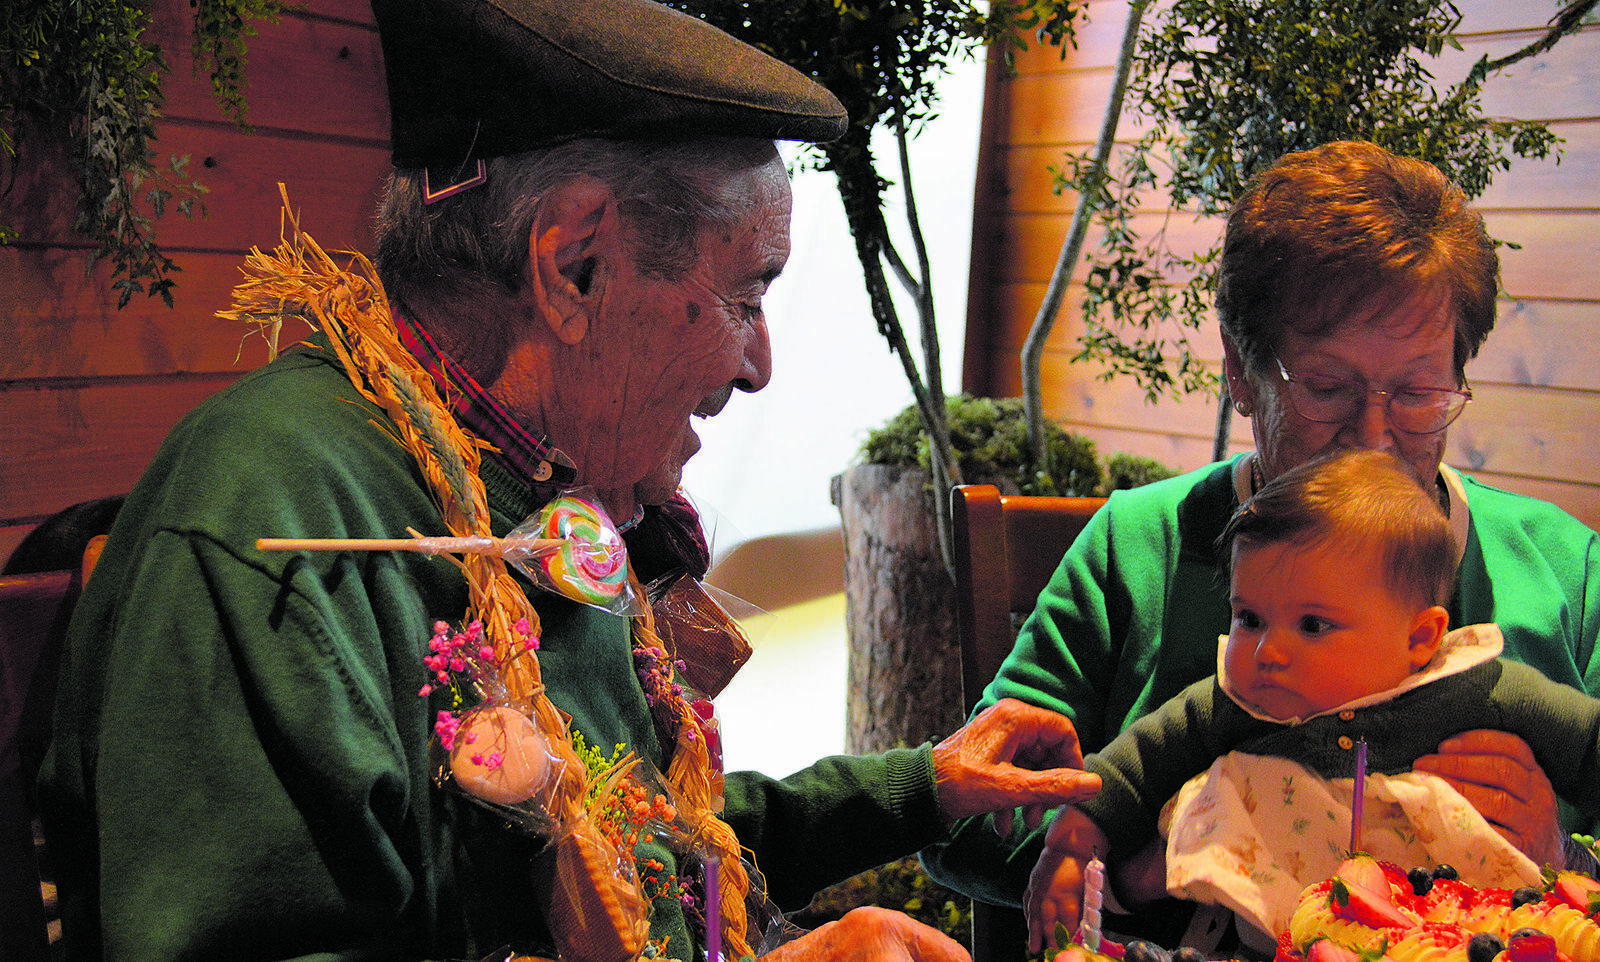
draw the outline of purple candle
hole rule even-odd
[[[705,898],[704,904],[706,925],[705,943],[708,962],[720,962],[720,945],[721,931],[719,877],[719,859],[713,854],[707,858],[704,864]]]
[[[1357,741],[1355,748],[1356,756],[1356,765],[1353,785],[1351,834],[1349,847],[1352,855],[1361,850],[1360,846],[1364,799],[1364,791],[1367,768],[1367,745],[1363,737]]]

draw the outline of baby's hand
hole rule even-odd
[[[1105,853],[1107,846],[1104,836],[1089,818],[1076,808],[1068,806],[1059,810],[1046,833],[1044,849],[1030,876],[1023,903],[1029,931],[1029,952],[1036,954],[1055,944],[1055,932],[1058,923],[1074,933],[1078,926],[1083,902],[1085,865],[1098,853]]]

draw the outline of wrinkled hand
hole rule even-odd
[[[1437,754],[1423,756],[1414,763],[1414,769],[1438,775],[1451,784],[1508,841],[1540,866],[1566,867],[1555,792],[1526,742],[1513,734],[1491,730],[1474,730],[1451,737],[1440,744]]]
[[[762,957],[773,962],[971,962],[971,957],[959,944],[942,933],[901,913],[877,907],[863,907],[851,911],[837,921],[828,923]]]
[[[1100,777],[1082,770],[1083,758],[1075,729],[1064,715],[1013,699],[1005,699],[988,708],[934,748],[933,758],[941,811],[947,821],[994,812],[996,829],[1003,836],[1010,833],[1013,808],[1024,807],[1024,823],[1031,829],[1040,824],[1047,809],[1088,798],[1100,790]]]
[[[1058,811],[1046,834],[1044,848],[1030,875],[1023,899],[1023,904],[1029,932],[1029,953],[1038,954],[1047,946],[1055,946],[1055,933],[1058,922],[1069,932],[1076,932],[1080,921],[1084,892],[1084,868],[1097,852],[1106,852],[1107,846],[1103,833],[1080,810],[1069,806]]]

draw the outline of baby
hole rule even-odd
[[[1502,639],[1495,625],[1475,625],[1449,632],[1446,608],[1459,555],[1441,506],[1389,455],[1371,450],[1333,454],[1283,474],[1240,507],[1217,542],[1225,570],[1231,571],[1231,632],[1219,642],[1218,674],[1194,684],[1086,760],[1086,768],[1101,775],[1104,788],[1094,799],[1057,813],[1024,897],[1033,950],[1052,940],[1056,924],[1078,925],[1085,865],[1096,855],[1115,869],[1159,833],[1166,839],[1165,888],[1171,895],[1233,911],[1242,943],[1269,955],[1304,886],[1329,876],[1351,848],[1406,866],[1452,864],[1470,884],[1507,887],[1539,883],[1540,869],[1501,836],[1446,781],[1410,768],[1451,735],[1481,727],[1511,732],[1527,741],[1559,794],[1591,816],[1600,814],[1600,702],[1501,657]],[[1361,751],[1367,764],[1362,823],[1352,827],[1354,776]]]

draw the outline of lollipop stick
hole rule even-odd
[[[495,555],[516,553],[520,557],[532,557],[557,551],[565,542],[561,539],[502,539],[487,537],[416,537],[391,539],[298,539],[270,538],[257,539],[256,546],[258,550],[270,551],[293,550],[316,551],[379,551],[402,550],[433,554],[450,553]]]
[[[719,883],[719,871],[720,863],[717,856],[711,855],[705,860],[705,901],[706,931],[705,942],[708,962],[721,962],[721,913]]]

